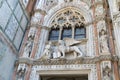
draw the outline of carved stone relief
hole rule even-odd
[[[111,62],[109,61],[103,61],[101,66],[102,70],[101,73],[102,71],[102,80],[113,80],[112,77],[111,71],[112,73],[111,66]]]
[[[57,28],[56,27],[60,26],[60,27],[64,26],[68,27],[69,26],[75,27],[73,26],[78,25],[79,26],[84,25],[85,21],[84,17],[78,12],[73,10],[68,10],[70,9],[66,10],[58,14],[57,15],[55,19],[53,21],[52,19],[51,27]]]
[[[98,16],[103,15],[104,11],[104,9],[102,5],[98,5],[96,8],[95,12],[96,16],[100,17]]]
[[[38,66],[33,66],[32,69],[32,71],[30,75],[30,80],[39,80],[39,73],[38,75],[36,71],[37,67]]]
[[[99,52],[104,53],[109,53],[108,43],[108,39],[106,31],[103,29],[99,32],[100,39],[99,37],[100,45],[100,49],[101,51]]]
[[[50,59],[61,58],[66,58],[65,54],[66,56],[67,52],[69,54],[71,52],[72,52],[74,56],[72,57],[76,58],[79,57],[83,57],[84,55],[85,54],[81,51],[82,50],[75,45],[82,43],[80,42],[82,41],[77,41],[73,39],[69,38],[67,38],[63,40],[60,40],[56,43],[54,48],[52,50],[52,46],[50,41],[45,47],[45,51],[44,49],[43,56],[41,58],[45,59],[46,58]]]
[[[42,17],[40,13],[41,12],[35,12],[35,13],[31,20],[31,25],[34,24],[40,24],[41,17]]]
[[[46,11],[50,10],[51,8],[58,4],[58,0],[47,0],[46,3],[45,7]]]
[[[36,31],[36,28],[35,27],[31,27],[29,32],[27,41],[25,45],[24,54],[23,52],[23,57],[30,57],[32,50],[34,42],[35,35]]]
[[[57,70],[59,74],[59,71],[61,71],[65,73],[67,72],[65,71],[69,69],[69,71],[71,71],[71,74],[75,74],[73,73],[72,72],[72,71],[77,70],[77,71],[86,70],[90,70],[88,74],[88,78],[90,78],[90,80],[99,80],[97,78],[97,74],[96,65],[94,64],[72,64],[68,65],[41,65],[37,66],[37,64],[35,69],[36,71],[39,75],[42,74],[38,72],[43,71],[43,72],[46,71],[53,71],[53,73],[56,69]],[[36,77],[32,77],[34,78]],[[33,79],[33,80],[34,80],[35,79]]]
[[[18,65],[17,74],[17,80],[24,80],[26,69],[27,71],[27,65],[25,64],[20,64]]]
[[[110,52],[109,53],[108,41],[108,37],[106,29],[105,21],[99,21],[97,25],[97,26],[99,33],[99,42],[100,48],[100,52],[102,55],[105,54],[109,54]]]

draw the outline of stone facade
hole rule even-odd
[[[53,78],[59,76],[59,77],[72,75],[77,76],[83,75],[87,75],[85,80],[120,80],[120,55],[119,51],[120,47],[119,27],[120,23],[119,0],[21,0],[15,4],[16,3],[12,3],[12,0],[0,0],[0,12],[4,12],[2,10],[6,8],[7,10],[5,20],[1,20],[0,23],[1,33],[3,37],[0,41],[0,51],[4,54],[0,54],[0,64],[6,61],[5,56],[9,50],[11,58],[13,54],[19,53],[19,59],[17,57],[18,55],[14,55],[14,58],[10,59],[12,62],[7,64],[15,65],[14,66],[13,78],[9,80],[56,80]],[[6,79],[4,73],[0,73],[0,79],[4,80],[8,80],[9,75]],[[0,13],[0,15],[3,19],[3,13]],[[26,28],[28,20],[29,21],[28,28]],[[0,66],[0,71],[2,68]],[[58,80],[63,80],[62,78]],[[81,29],[81,33],[79,33]],[[24,34],[24,39],[23,37]],[[74,79],[77,80],[79,79]]]

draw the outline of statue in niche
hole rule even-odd
[[[103,80],[111,80],[111,70],[107,65],[103,70]]]
[[[74,52],[74,57],[82,57],[83,55],[82,51],[75,45],[81,43],[81,41],[77,41],[73,39],[69,38],[65,38],[64,41],[60,40],[58,42],[58,50],[59,56],[61,56],[63,58],[65,58],[65,54],[69,52]],[[61,55],[60,54],[61,52]]]
[[[24,57],[30,57],[33,45],[34,41],[35,34],[35,30],[32,31],[31,30],[29,36],[28,34],[28,39],[25,46],[24,53]]]
[[[25,57],[30,57],[32,49],[33,44],[33,40],[28,39],[30,40],[28,41],[27,42],[25,46],[25,52],[24,50]]]
[[[108,42],[106,31],[103,29],[102,29],[99,34],[100,36],[100,47],[101,53],[109,53],[108,43],[107,40]]]
[[[26,71],[26,67],[24,66],[22,66],[18,69],[17,74],[17,80],[24,80],[25,73]]]
[[[44,58],[51,59],[52,57],[52,48],[51,47],[52,43],[50,41],[45,47],[44,51],[43,52],[43,56],[40,58]]]

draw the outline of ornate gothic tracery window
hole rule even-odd
[[[68,10],[64,11],[58,14],[57,15],[55,19],[54,18],[51,25],[51,29],[49,35],[49,40],[61,40],[65,38],[68,38],[81,39],[86,37],[86,29],[84,25],[85,24],[85,20],[83,16],[78,12],[73,10]]]

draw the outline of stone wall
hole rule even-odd
[[[24,33],[28,22],[28,18],[27,18],[25,10],[22,8],[22,6],[21,2],[18,1],[20,0],[0,0],[0,29],[8,38],[12,43],[15,48],[17,49],[15,50],[19,50],[21,43],[21,42],[23,38]]]
[[[12,53],[16,53],[12,50],[11,49],[7,43],[6,40],[1,37],[0,38],[0,80],[12,80],[12,74],[14,69],[13,65],[14,67],[14,63],[16,59],[16,55]]]

